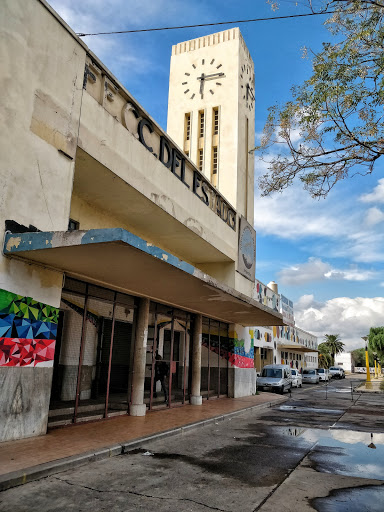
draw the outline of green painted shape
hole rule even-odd
[[[6,313],[10,312],[10,309],[12,304],[16,297],[14,293],[3,290],[0,290],[0,309],[1,313]]]
[[[58,322],[59,309],[37,301],[30,297],[24,297],[5,290],[0,289],[0,314],[14,314],[19,317],[29,319],[35,318],[34,319],[57,324]]]

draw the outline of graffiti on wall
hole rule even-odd
[[[268,307],[277,312],[279,312],[280,305],[279,302],[279,295],[269,288],[260,282],[256,280],[253,292],[253,298],[263,305]]]
[[[240,368],[254,368],[254,348],[253,331],[249,330],[249,328],[242,328],[238,327],[238,331],[234,331],[234,332],[230,334],[233,346],[232,352],[229,355],[229,361],[231,365]]]
[[[57,331],[59,309],[39,302],[30,297],[25,297],[0,289],[0,366],[18,367],[33,366],[53,366],[54,353]]]

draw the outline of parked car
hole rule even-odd
[[[332,377],[335,378],[341,379],[345,377],[345,373],[343,369],[343,368],[335,366],[329,368],[329,372]]]
[[[261,390],[271,391],[278,392],[283,394],[285,390],[290,390],[292,386],[291,368],[287,365],[279,364],[274,364],[270,365],[266,365],[262,370],[261,375],[262,376],[257,378],[257,388]]]
[[[317,370],[319,377],[321,381],[326,381],[327,383],[330,379],[329,370],[327,369],[322,368],[318,368]]]
[[[303,383],[310,383],[319,384],[320,378],[318,374],[316,369],[304,369],[302,375],[302,379]]]
[[[292,383],[292,387],[301,388],[302,386],[302,376],[299,371],[300,370],[295,369],[291,369]]]

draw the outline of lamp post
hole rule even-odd
[[[366,366],[366,388],[372,388],[372,386],[370,374],[369,360],[368,351],[367,340],[368,342],[368,336],[365,336],[361,338],[365,341],[365,346]]]

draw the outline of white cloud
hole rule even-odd
[[[160,25],[169,25],[169,20],[177,19],[181,25],[184,21],[190,23],[197,19],[201,19],[202,10],[199,2],[184,3],[177,0],[114,0],[110,2],[99,0],[49,0],[51,5],[71,28],[77,33],[93,33],[156,27]],[[147,44],[142,33],[134,37],[119,35],[106,35],[82,37],[85,43],[116,76],[120,77],[124,69],[134,70],[135,76],[152,71],[158,65],[155,52],[152,47]],[[203,11],[204,16],[209,16],[210,9],[205,5]]]
[[[364,343],[361,337],[367,335],[371,326],[380,326],[384,324],[384,297],[368,298],[357,297],[357,298],[340,297],[329,300],[323,303],[316,302],[313,295],[307,295],[302,297],[294,304],[295,318],[296,323],[299,327],[316,335],[321,342],[326,334],[339,334],[341,340],[345,345],[345,351],[349,351],[362,347]]]
[[[384,262],[384,233],[381,222],[384,221],[384,214],[380,209],[366,208],[361,204],[357,204],[357,194],[344,194],[341,187],[334,189],[326,199],[316,200],[312,199],[307,191],[303,190],[301,183],[297,181],[281,193],[275,193],[268,197],[260,197],[256,190],[255,197],[255,228],[260,234],[276,236],[281,239],[298,240],[310,237],[314,240],[311,250],[313,255],[320,256],[326,253],[328,258],[345,258],[357,262]],[[268,163],[258,159],[255,165],[255,175],[256,179],[267,171]],[[272,153],[268,158],[274,158]]]
[[[384,212],[378,208],[377,207],[373,207],[369,209],[368,209],[366,213],[366,218],[365,220],[368,225],[371,226],[375,225],[384,221]]]
[[[377,186],[374,188],[372,192],[367,194],[363,194],[363,195],[359,197],[362,202],[371,203],[375,202],[378,203],[384,203],[384,178],[381,178],[378,182]]]
[[[278,274],[278,280],[281,284],[299,286],[309,282],[329,280],[363,281],[375,278],[376,272],[368,270],[360,270],[357,266],[353,265],[346,269],[339,269],[333,268],[329,263],[323,262],[320,258],[310,257],[307,262],[295,265],[282,269]]]

